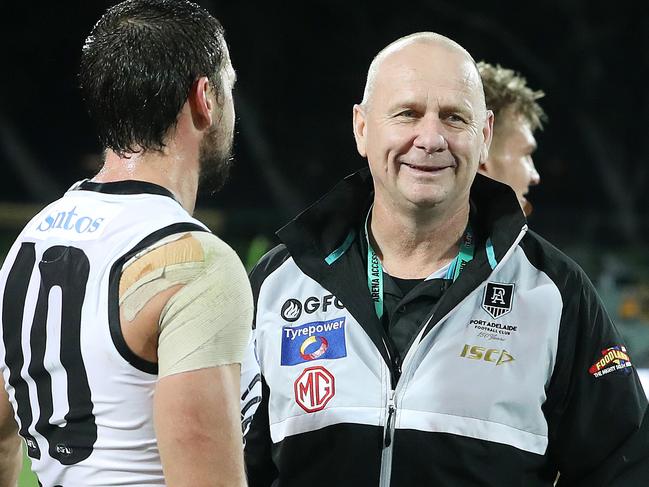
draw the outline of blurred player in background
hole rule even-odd
[[[192,217],[200,176],[221,185],[229,167],[234,123],[232,91],[235,78],[221,24],[200,6],[181,0],[129,0],[109,9],[94,27],[83,48],[80,81],[86,104],[105,150],[105,165],[93,179],[76,183],[62,198],[49,205],[26,226],[9,252],[0,275],[1,321],[0,334],[0,485],[13,485],[21,463],[19,435],[23,438],[41,485],[236,486],[245,484],[239,402],[240,364],[248,339],[252,314],[252,298],[246,274],[234,251]]]
[[[537,100],[545,95],[542,91],[533,91],[526,85],[526,79],[512,70],[479,61],[478,67],[483,82],[487,107],[492,110],[495,116],[493,138],[487,159],[480,164],[478,172],[509,185],[515,192],[521,206],[527,215],[531,214],[532,205],[526,197],[530,187],[540,184],[540,177],[532,159],[532,155],[537,146],[534,136],[535,130],[542,128],[542,124],[547,118]]]

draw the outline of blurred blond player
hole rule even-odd
[[[535,130],[542,128],[542,124],[547,118],[537,100],[545,95],[542,91],[534,91],[527,86],[526,79],[512,70],[479,61],[478,67],[483,82],[487,107],[493,111],[495,117],[493,139],[487,159],[480,164],[478,172],[509,185],[515,192],[521,206],[528,216],[532,210],[532,205],[526,198],[531,186],[540,184],[540,177],[532,159],[532,155],[537,146],[534,136]]]

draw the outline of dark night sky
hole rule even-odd
[[[335,0],[303,2],[200,2],[223,22],[238,80],[236,91],[238,130],[235,145],[237,160],[228,188],[216,196],[202,195],[201,204],[224,208],[244,233],[256,226],[266,232],[310,202],[344,176],[365,163],[355,152],[351,128],[351,107],[361,98],[367,66],[376,52],[397,37],[420,30],[433,30],[449,36],[464,45],[475,57],[522,71],[532,88],[546,91],[542,104],[551,118],[546,130],[538,134],[539,149],[535,158],[543,183],[530,194],[536,209],[531,224],[552,238],[565,242],[577,236],[611,245],[649,242],[649,204],[643,189],[649,185],[649,97],[646,86],[649,73],[649,16],[645,1],[596,2],[591,0],[478,2],[449,1],[345,2]],[[44,201],[54,197],[74,180],[92,175],[86,155],[99,151],[77,92],[75,76],[81,46],[91,27],[110,2],[22,2],[11,4],[1,1],[0,160],[5,176],[0,182],[3,201]],[[264,215],[262,223],[255,223],[254,215]]]

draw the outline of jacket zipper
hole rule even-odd
[[[389,487],[391,479],[392,458],[393,446],[393,439],[395,427],[396,414],[397,410],[395,400],[396,391],[392,389],[389,394],[387,406],[387,417],[384,429],[383,445],[381,463],[380,478],[379,487]]]
[[[387,417],[385,429],[384,434],[384,448],[390,447],[392,443],[392,439],[394,431],[394,417],[396,413],[396,409],[394,397],[396,391],[392,390],[388,402],[387,413]]]
[[[385,337],[382,337],[382,341],[388,357],[390,362],[389,365],[391,385],[391,389],[393,392],[396,388],[397,383],[402,372],[401,366],[401,362],[399,356],[393,353],[392,348],[387,342]]]

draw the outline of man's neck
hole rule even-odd
[[[168,151],[166,147],[164,153],[154,152],[145,152],[129,154],[125,157],[121,157],[111,150],[106,150],[105,162],[102,168],[92,180],[96,182],[112,182],[126,180],[138,180],[153,183],[168,189],[185,209],[191,214],[194,209],[197,194],[199,174],[198,161],[198,153],[192,158],[183,157]]]
[[[451,262],[457,255],[461,238],[467,226],[469,217],[469,204],[444,216],[434,210],[409,213],[396,211],[392,208],[387,207],[375,199],[369,231],[370,242],[379,257],[386,272],[393,276],[403,278],[424,278]]]

